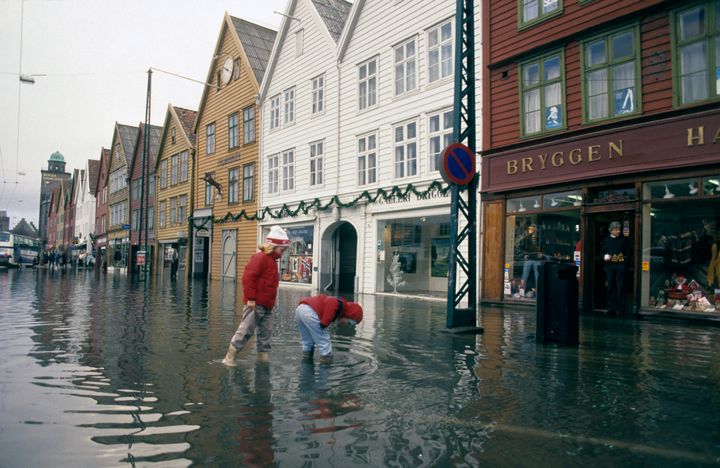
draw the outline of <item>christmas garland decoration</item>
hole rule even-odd
[[[403,199],[412,194],[421,199],[428,197],[431,193],[435,192],[443,196],[447,194],[450,189],[450,185],[444,185],[438,181],[434,181],[424,190],[419,190],[411,183],[402,188],[398,186],[394,186],[388,190],[380,188],[373,194],[366,190],[349,202],[342,202],[338,195],[333,195],[325,205],[320,199],[316,198],[309,202],[302,200],[295,209],[285,204],[275,211],[268,207],[251,215],[245,209],[235,215],[229,212],[225,216],[213,218],[213,223],[218,224],[243,220],[248,221],[262,221],[268,216],[273,219],[279,219],[285,217],[295,217],[301,214],[307,215],[310,210],[325,211],[333,207],[344,208],[350,208],[362,202],[375,203],[379,200],[386,202],[392,199]],[[197,227],[193,220],[192,224],[195,229],[205,228],[205,222]]]

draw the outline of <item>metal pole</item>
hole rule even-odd
[[[148,80],[147,89],[146,108],[144,130],[144,141],[142,165],[141,199],[140,218],[140,238],[138,243],[140,246],[140,240],[144,239],[143,249],[144,253],[143,278],[147,285],[148,259],[147,243],[148,237],[148,208],[142,204],[149,205],[149,190],[146,197],[145,193],[147,189],[146,184],[149,161],[150,135],[151,101],[152,68],[148,69]],[[143,239],[142,232],[143,220],[142,222],[143,212],[145,217],[144,222],[145,230]]]

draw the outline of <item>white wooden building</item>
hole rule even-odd
[[[285,19],[276,45],[277,61],[267,71],[261,92],[263,130],[261,207],[295,209],[301,200],[307,202],[318,196],[325,203],[335,194],[344,203],[354,200],[365,191],[374,196],[380,188],[389,192],[394,186],[404,191],[409,183],[421,193],[440,178],[436,167],[440,152],[452,139],[452,114],[454,78],[455,1],[451,0],[356,0],[350,8],[337,41],[322,20],[322,6],[346,4],[339,1],[290,0],[286,14],[296,19]],[[312,259],[313,274],[310,283],[314,290],[365,293],[393,293],[444,296],[447,292],[447,261],[449,250],[449,197],[434,191],[424,197],[410,196],[322,211],[264,222],[265,229],[275,223],[291,228],[290,237],[296,244],[280,270],[286,269],[285,281],[302,283],[308,256]],[[315,114],[314,77],[324,75],[323,114]],[[403,285],[396,288],[388,280],[395,262],[401,264]],[[292,122],[287,120],[287,97],[293,98],[294,112]],[[322,154],[322,179],[318,181],[318,155]],[[303,40],[301,54],[298,38]],[[321,154],[316,142],[322,142]],[[479,46],[475,53],[480,61]]]
[[[75,211],[75,219],[74,234],[78,241],[78,245],[85,246],[84,250],[88,253],[92,253],[92,240],[91,235],[95,233],[96,199],[94,195],[94,191],[97,180],[99,176],[100,162],[99,160],[88,159],[85,168],[77,171],[76,176],[73,181],[73,192]]]

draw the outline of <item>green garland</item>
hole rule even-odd
[[[325,211],[335,206],[339,208],[347,208],[355,206],[362,201],[374,203],[380,199],[386,202],[394,198],[403,199],[411,193],[421,199],[426,198],[434,191],[444,196],[450,189],[449,185],[444,185],[438,181],[434,181],[424,190],[417,190],[413,184],[408,184],[404,189],[398,186],[393,186],[389,191],[379,187],[374,195],[367,191],[364,191],[350,202],[342,202],[338,195],[334,195],[327,203],[323,204],[319,198],[315,198],[310,202],[300,201],[297,207],[293,209],[284,204],[274,212],[269,207],[249,215],[246,210],[242,210],[236,216],[229,212],[223,217],[214,218],[213,223],[218,224],[243,220],[250,221],[262,221],[268,216],[273,219],[279,219],[285,217],[295,217],[300,214],[307,215],[312,208],[321,211]]]

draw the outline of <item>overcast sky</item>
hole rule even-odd
[[[37,224],[39,208],[40,172],[56,149],[64,155],[68,172],[85,166],[88,158],[99,159],[101,147],[110,147],[115,122],[138,126],[144,119],[148,70],[151,66],[205,81],[224,12],[277,30],[282,17],[272,11],[284,12],[287,0],[0,0],[0,210],[6,210],[11,218],[11,228],[23,217]],[[162,125],[168,103],[196,110],[202,93],[202,85],[159,73],[153,73],[152,102],[152,124]],[[35,85],[19,84],[18,74],[21,70],[22,74],[47,74],[36,77]],[[21,5],[24,9],[21,64]]]

